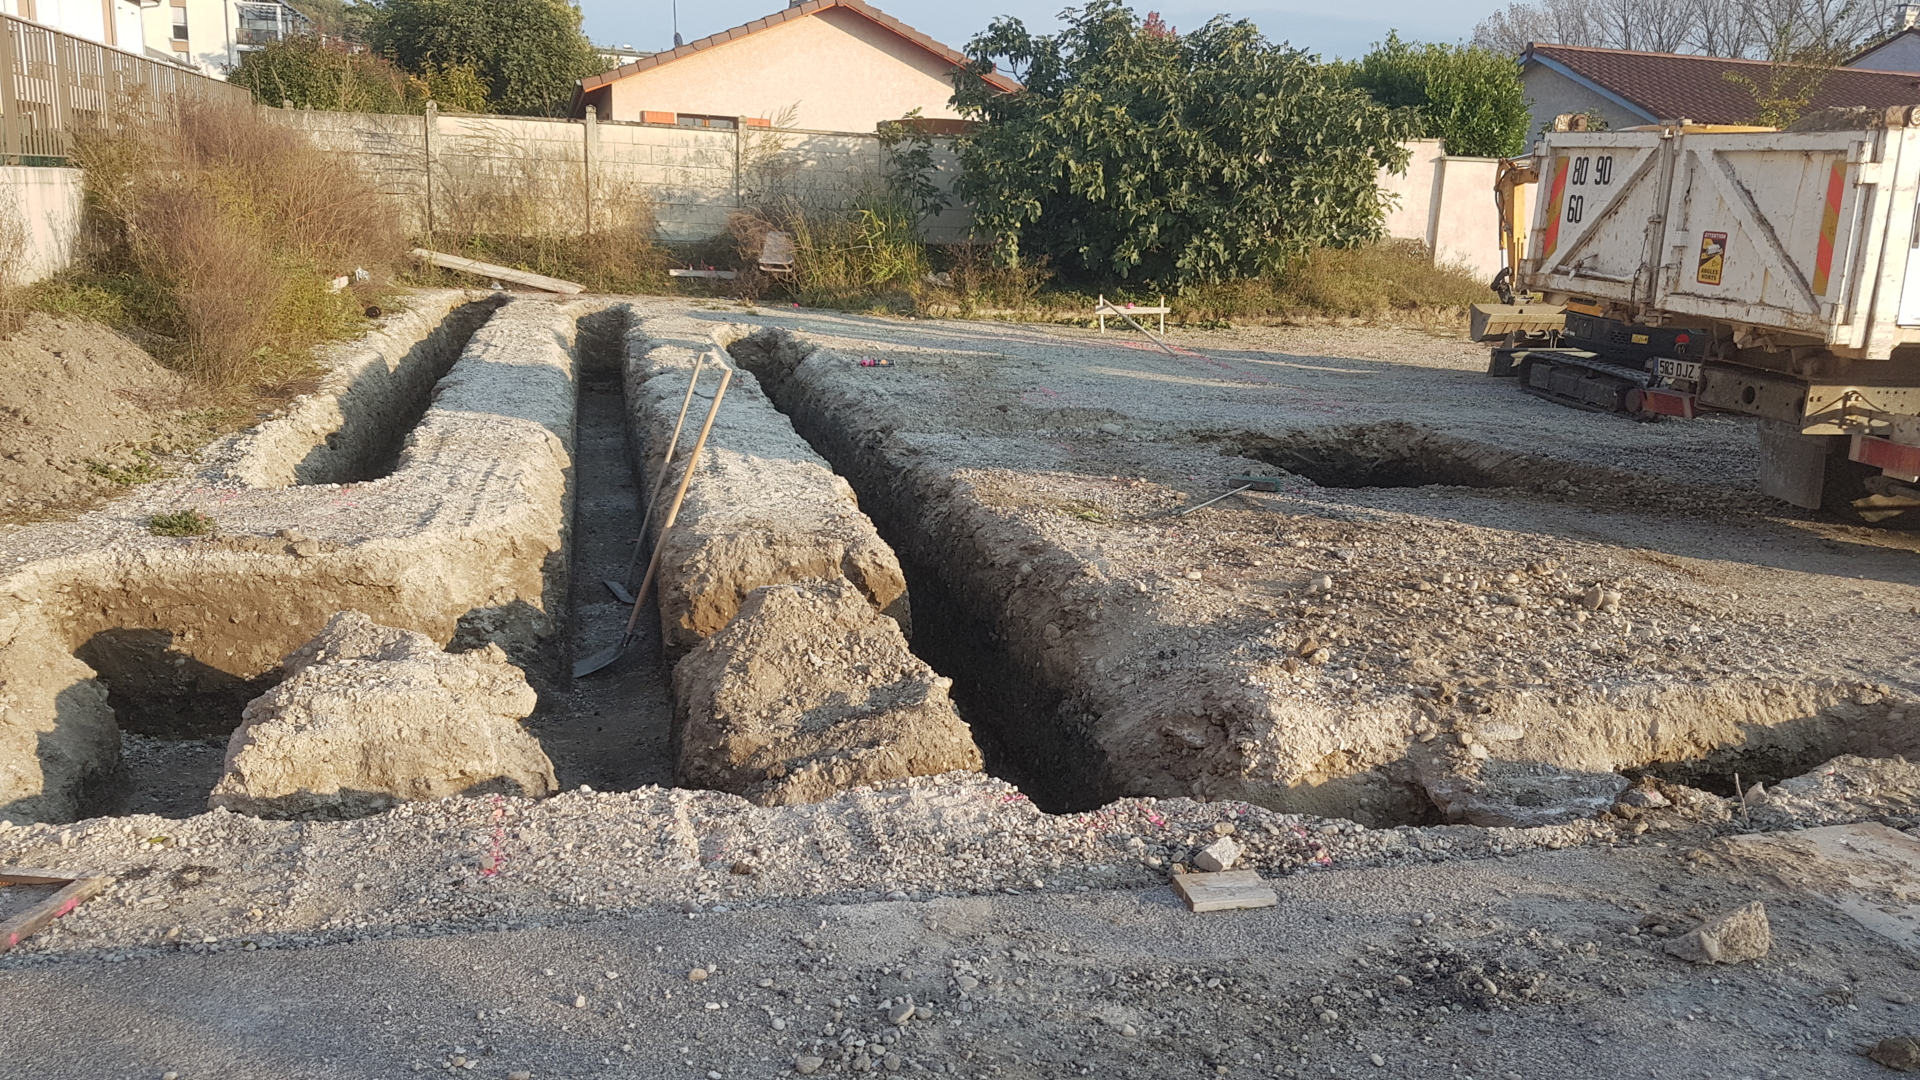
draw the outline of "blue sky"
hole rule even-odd
[[[1295,1],[1229,8],[1226,13],[1255,22],[1270,39],[1287,41],[1329,58],[1359,56],[1392,28],[1408,39],[1456,42],[1469,38],[1474,24],[1495,8],[1498,0],[1374,0],[1360,5]],[[1057,13],[1067,5],[1059,0],[991,0],[983,4],[960,4],[930,0],[875,0],[879,8],[957,49],[998,15],[1015,15],[1036,31],[1049,31],[1057,26]],[[595,43],[655,50],[670,47],[673,32],[671,0],[579,0],[588,34]],[[680,0],[679,29],[688,42],[780,10],[786,0]],[[1203,6],[1182,6],[1179,2],[1148,3],[1135,1],[1139,13],[1156,9],[1176,28],[1196,27],[1221,10]]]

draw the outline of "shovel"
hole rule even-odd
[[[660,473],[646,503],[646,511],[627,569],[619,581],[607,580],[603,583],[621,603],[633,604],[636,599],[628,590],[646,532],[670,468],[697,383],[709,355],[703,351],[697,359],[683,404],[665,452]]]
[[[655,547],[640,587],[635,594],[629,618],[622,636],[617,644],[576,662],[573,671],[574,678],[580,678],[602,670],[617,661],[633,641],[641,609],[657,574],[665,541],[675,522],[720,406],[734,373],[723,361],[716,359],[722,373],[711,404],[663,523],[660,540]]]

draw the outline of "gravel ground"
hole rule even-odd
[[[299,951],[175,951],[111,963],[91,958],[0,973],[1,1047],[20,1076],[104,1078],[389,1078],[430,1073],[514,1078],[665,1077],[693,1080],[901,1072],[982,1078],[1125,1077],[1791,1078],[1885,1076],[1860,1054],[1880,1039],[1913,1030],[1916,958],[1863,929],[1815,892],[1781,890],[1750,869],[1651,848],[1596,848],[1298,875],[1277,882],[1278,907],[1205,916],[1188,915],[1164,886],[1089,890],[1056,885],[1004,894],[674,914],[656,907],[570,925],[347,941]],[[1760,962],[1701,969],[1662,954],[1667,926],[1758,896],[1769,906],[1775,946]]]

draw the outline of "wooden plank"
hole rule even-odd
[[[577,294],[585,291],[584,285],[457,256],[416,248],[413,252],[414,256],[435,266],[501,280],[545,291],[563,294]]]
[[[1173,876],[1172,883],[1175,890],[1193,913],[1277,906],[1277,893],[1253,870],[1234,870],[1216,873],[1191,873]]]
[[[80,903],[102,891],[110,881],[110,877],[71,871],[50,871],[0,866],[0,885],[41,885],[66,883],[64,887],[50,897],[19,915],[0,923],[0,954],[10,951],[28,936],[75,909]]]
[[[684,269],[675,268],[667,270],[670,277],[730,280],[734,280],[737,276],[737,272],[730,270],[700,269]]]

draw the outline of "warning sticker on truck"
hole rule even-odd
[[[1728,235],[1724,232],[1703,232],[1701,241],[1696,279],[1699,283],[1716,286],[1721,284],[1724,267]]]

